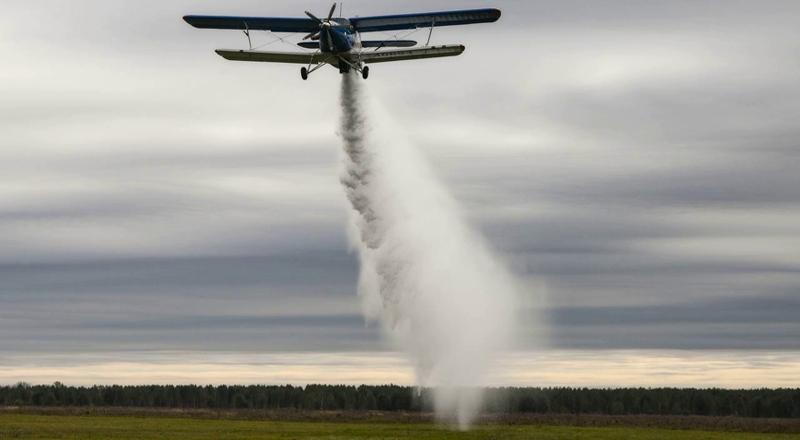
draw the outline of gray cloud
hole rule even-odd
[[[434,42],[465,42],[470,51],[451,62],[424,61],[376,69],[369,85],[410,138],[426,151],[475,226],[481,229],[527,284],[531,298],[546,298],[542,313],[551,326],[551,346],[574,348],[798,349],[800,262],[797,255],[800,182],[797,177],[800,87],[796,80],[800,9],[795,2],[549,2],[503,1],[501,25],[436,31]],[[210,51],[218,47],[243,47],[239,33],[197,31],[179,20],[185,12],[294,15],[305,9],[324,9],[328,3],[262,2],[86,2],[8,2],[0,19],[0,49],[8,56],[0,77],[0,173],[0,345],[0,352],[136,350],[383,350],[377,329],[363,325],[355,296],[356,263],[346,249],[344,198],[338,187],[335,101],[338,77],[331,71],[302,84],[294,67],[226,64]],[[369,14],[450,8],[451,3],[413,1],[406,3],[346,1],[347,13]],[[534,346],[535,335],[525,334],[521,346]],[[459,7],[485,6],[485,2],[468,0]]]

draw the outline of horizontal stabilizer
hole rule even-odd
[[[361,44],[363,48],[371,48],[394,47],[412,47],[417,45],[417,42],[412,40],[375,40],[371,41],[362,41]]]
[[[417,45],[417,42],[412,40],[377,40],[373,41],[361,41],[362,48],[406,47],[412,47]],[[319,42],[309,41],[303,41],[298,43],[298,46],[308,49],[319,49]]]

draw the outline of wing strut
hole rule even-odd
[[[252,40],[251,39],[250,32],[248,24],[246,20],[244,20],[244,24],[245,30],[243,31],[247,38],[248,39],[249,47],[250,50],[253,50]]]
[[[434,16],[432,19],[429,35],[426,43],[426,47],[430,46],[430,43],[432,35],[435,25],[436,21],[436,17]]]

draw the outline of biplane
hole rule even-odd
[[[304,18],[258,17],[189,15],[183,19],[195,28],[235,30],[243,31],[250,45],[248,50],[216,50],[217,54],[228,60],[237,61],[303,64],[300,72],[303,80],[307,80],[310,74],[327,65],[337,68],[341,74],[357,70],[365,80],[369,75],[368,64],[431,58],[457,56],[463,53],[466,48],[462,45],[429,46],[434,27],[496,22],[501,17],[501,11],[496,9],[480,9],[348,18],[334,17],[337,6],[335,2],[326,18],[321,19],[306,10]],[[266,31],[274,33],[306,33],[298,45],[308,52],[278,52],[260,51],[253,48],[251,31]],[[413,31],[429,29],[427,44],[417,48],[417,41],[398,38],[379,40],[366,40],[361,38],[361,34],[373,32]]]

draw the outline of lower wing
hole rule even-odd
[[[457,56],[462,54],[465,50],[465,46],[461,45],[444,45],[446,46],[424,47],[411,49],[382,51],[373,51],[361,52],[352,56],[352,58],[356,59],[368,64],[375,63],[412,60],[430,58]]]
[[[217,54],[228,60],[235,61],[263,62],[301,64],[316,64],[333,61],[336,57],[330,54],[293,52],[269,52],[255,51],[233,50],[216,50]]]
[[[360,61],[367,64],[441,57],[457,56],[463,53],[466,48],[462,45],[447,45],[445,46],[425,47],[410,49],[382,51],[370,51],[352,52],[342,56],[351,61]],[[338,56],[328,53],[271,52],[240,50],[221,50],[215,52],[227,60],[236,61],[261,62],[303,64],[315,64],[326,63],[338,65]]]

